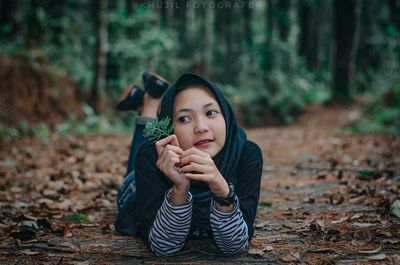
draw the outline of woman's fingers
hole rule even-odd
[[[169,144],[168,143],[165,147],[165,150],[173,151],[175,153],[181,156],[183,153],[184,152],[180,147]]]
[[[204,157],[210,157],[209,154],[206,153],[194,147],[191,147],[184,151],[183,156],[188,156],[186,155],[194,154]]]
[[[177,136],[173,134],[174,135],[170,135],[172,136],[172,140],[169,144],[176,146],[180,147],[179,146],[179,142]]]
[[[199,181],[208,182],[209,180],[209,175],[207,174],[200,174],[190,173],[186,173],[183,175],[187,178],[191,180],[195,180]]]
[[[158,156],[160,156],[164,149],[168,144],[179,147],[179,143],[177,138],[174,134],[157,141],[155,144]]]
[[[191,172],[208,173],[210,172],[212,168],[208,165],[200,164],[193,162],[189,162],[191,163],[181,168],[180,172],[185,173]]]
[[[181,159],[181,165],[186,165],[190,163],[190,162],[194,162],[200,164],[209,164],[213,161],[210,161],[210,158],[197,155],[198,154],[188,154],[190,155],[182,156]]]

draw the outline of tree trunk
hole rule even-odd
[[[180,1],[174,0],[173,4],[175,27],[178,33],[178,38],[180,50],[180,57],[183,58],[188,58],[189,56],[187,46],[188,48],[187,27],[187,21],[186,6],[186,2],[184,1]]]
[[[125,0],[126,2],[126,9],[128,14],[133,14],[134,10],[134,9],[133,5],[135,1],[131,0]]]
[[[43,13],[44,13],[43,6],[41,6],[41,1],[39,0],[33,0],[29,2],[28,1],[28,5],[30,10],[26,16],[27,18],[26,24],[25,41],[28,47],[36,45],[41,43],[44,36],[45,31],[44,29],[43,18],[38,14]]]
[[[393,23],[396,27],[398,32],[400,33],[400,1],[398,0],[389,0],[390,13],[390,17],[391,23]]]
[[[65,12],[65,6],[66,2],[62,1],[52,0],[49,4],[47,12],[52,19],[56,21],[56,22],[52,29],[52,36],[51,34],[52,39],[52,43],[56,46],[60,46],[62,43],[62,37],[64,33],[64,29],[62,24],[61,22]]]
[[[328,1],[318,1],[318,23],[316,23],[317,45],[316,52],[317,50],[316,67],[317,71],[322,72],[327,69],[330,69],[331,65],[330,60],[331,62],[332,40],[333,35],[332,28],[332,4]]]
[[[108,4],[108,0],[94,0],[96,8],[97,15],[96,28],[96,50],[95,71],[93,84],[92,88],[91,99],[93,106],[96,111],[100,111],[101,107],[100,103],[104,97],[106,82],[106,62],[107,64],[106,55],[108,35],[107,18]]]
[[[224,33],[226,46],[227,50],[226,49],[225,65],[226,75],[225,80],[226,82],[231,84],[235,83],[234,66],[235,60],[234,56],[233,37],[232,30],[233,32],[232,17],[232,9],[230,8],[226,8],[228,9],[221,11],[224,12],[224,21],[223,19],[224,27]]]
[[[396,27],[398,35],[399,33],[400,35],[400,0],[389,0],[390,14],[390,20],[392,24]],[[398,61],[400,64],[400,44],[398,41],[396,50],[397,52]]]
[[[12,39],[18,35],[20,30],[19,12],[20,8],[20,4],[19,0],[10,1],[8,0],[1,0],[0,3],[0,25],[3,27],[7,26],[7,30],[2,35],[8,39]]]
[[[333,78],[333,102],[344,104],[347,104],[351,102],[350,88],[352,83],[353,64],[354,46],[354,37],[356,22],[356,16],[355,12],[356,4],[356,0],[334,0],[334,40],[336,52],[335,55],[335,64]]]
[[[213,55],[214,33],[214,9],[212,8],[208,8],[206,9],[205,10],[205,16],[204,45],[204,66],[203,68],[205,72],[205,75],[210,78],[214,78],[211,76],[214,71],[213,66]],[[208,4],[209,3],[213,0],[208,0]]]
[[[276,15],[279,32],[279,36],[281,40],[282,41],[286,42],[288,38],[290,29],[290,21],[288,13],[289,13],[291,4],[289,0],[280,0],[278,1],[277,10],[277,17]]]
[[[274,18],[273,20],[274,8],[275,8],[274,3],[272,0],[267,0],[267,5],[264,11],[265,13],[265,22],[266,24],[265,29],[266,27],[265,34],[265,42],[262,56],[261,65],[263,78],[265,87],[269,89],[270,89],[271,86],[269,84],[268,78],[270,71],[271,73],[272,65],[272,60],[273,56],[271,56],[272,48],[272,44],[274,32]]]
[[[273,36],[274,21],[273,17],[274,11],[274,5],[272,0],[267,0],[267,5],[265,14],[266,16],[266,20],[265,18],[266,24],[266,40],[267,38],[266,44],[269,45],[271,44]]]
[[[243,11],[244,23],[243,22],[244,29],[243,27],[245,38],[245,42],[246,50],[251,50],[253,43],[252,39],[253,35],[252,27],[251,23],[252,17],[252,10],[250,7],[250,2],[249,0],[245,0],[244,3]]]
[[[167,0],[161,0],[161,4],[162,3],[159,13],[160,11],[160,26],[162,29],[167,28],[168,24],[167,22],[168,22],[167,4]]]
[[[300,33],[299,48],[299,54],[303,56],[307,65],[309,69],[315,69],[317,64],[318,56],[318,40],[317,42],[319,24],[318,26],[317,14],[319,11],[316,6],[317,3],[313,2],[313,3],[307,0],[302,0],[299,4]]]
[[[373,44],[373,40],[374,34],[373,29],[377,24],[377,18],[376,14],[379,9],[381,3],[377,0],[369,0],[365,1],[360,1],[361,8],[361,12],[359,21],[358,40],[358,44],[356,60],[356,66],[357,72],[362,73],[363,77],[359,84],[360,92],[363,92],[367,89],[373,78],[373,73],[372,75],[371,70],[378,69],[381,62],[380,55],[380,51]]]

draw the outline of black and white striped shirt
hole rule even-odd
[[[163,256],[172,254],[181,250],[185,243],[190,230],[193,202],[193,196],[189,191],[188,196],[187,204],[177,206],[173,206],[170,202],[172,189],[169,189],[165,195],[164,201],[157,213],[156,218],[150,230],[149,239],[151,248],[157,256]],[[216,203],[212,200],[210,208],[210,223],[214,239],[217,246],[223,254],[231,255],[238,254],[247,248],[249,243],[248,228],[243,218],[242,212],[239,207],[239,201],[236,196],[234,211],[227,213],[223,213],[216,208]]]

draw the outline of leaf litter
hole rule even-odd
[[[259,144],[263,151],[266,162],[263,173],[262,188],[255,226],[255,233],[248,253],[243,254],[235,259],[249,262],[253,259],[266,263],[351,264],[385,262],[400,263],[400,222],[399,215],[400,181],[395,177],[400,175],[400,137],[381,135],[351,135],[339,132],[333,126],[342,127],[346,125],[346,116],[350,109],[320,109],[308,113],[292,126],[247,130],[249,138]],[[21,261],[28,263],[39,263],[43,261],[72,263],[77,259],[82,262],[124,263],[124,257],[147,263],[154,263],[155,258],[141,239],[117,235],[113,225],[116,212],[116,191],[125,173],[131,136],[92,135],[88,136],[67,136],[51,135],[46,145],[34,138],[0,139],[0,262]],[[184,250],[185,254],[163,259],[164,263],[198,263],[206,260],[221,263],[228,262],[216,254],[212,243],[206,242],[196,249],[196,244],[188,244]]]

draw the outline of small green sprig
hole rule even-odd
[[[169,117],[167,117],[159,121],[155,120],[147,123],[144,130],[144,137],[148,138],[150,141],[155,142],[172,134],[174,127]]]

